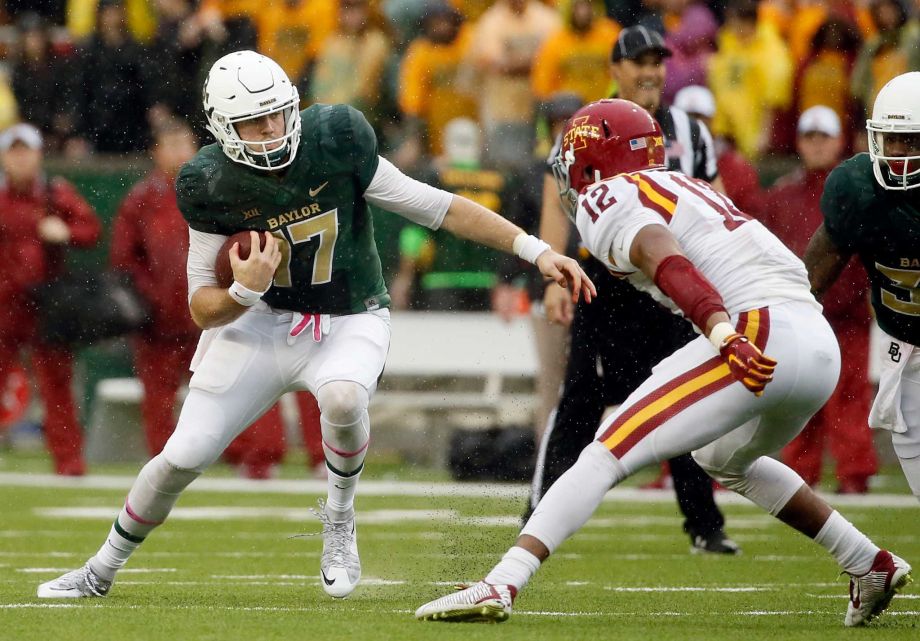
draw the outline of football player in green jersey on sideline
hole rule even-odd
[[[884,334],[887,349],[882,359],[878,391],[869,416],[869,427],[892,431],[892,443],[913,494],[920,499],[920,347],[920,224],[920,178],[920,72],[909,72],[893,78],[879,92],[867,123],[869,152],[858,154],[840,164],[827,178],[821,202],[824,221],[811,239],[804,256],[813,291],[819,299],[837,278],[852,256],[858,256],[869,275],[872,305],[879,326]]]
[[[459,236],[520,256],[536,265],[543,275],[571,288],[573,299],[594,297],[595,288],[574,260],[553,252],[547,244],[474,202],[408,178],[378,154],[374,132],[360,112],[345,105],[314,105],[300,113],[298,92],[275,61],[251,51],[236,51],[216,61],[204,85],[204,110],[217,143],[205,147],[181,170],[176,184],[179,206],[189,225],[189,304],[193,319],[204,331],[190,369],[194,371],[175,431],[162,452],[143,467],[101,548],[84,566],[38,587],[39,598],[104,597],[131,554],[168,515],[182,491],[220,456],[226,445],[288,391],[307,389],[317,397],[321,412],[321,429],[329,474],[327,501],[320,501],[323,542],[320,570],[324,590],[333,597],[346,597],[356,588],[361,572],[356,540],[354,498],[369,440],[368,404],[382,371],[389,344],[389,298],[381,272],[368,204],[376,205],[433,229],[443,228]],[[236,244],[229,249],[234,281],[229,288],[219,286],[213,270],[218,253],[230,234],[251,229],[252,252],[242,261]],[[265,248],[259,247],[258,234],[265,235]]]

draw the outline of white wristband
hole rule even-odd
[[[551,249],[549,244],[537,237],[521,232],[515,238],[513,242],[513,252],[520,258],[533,264],[540,255],[545,251]]]
[[[265,292],[257,292],[249,289],[235,280],[228,290],[229,295],[239,304],[246,307],[251,307],[260,301]]]
[[[723,342],[730,335],[737,333],[736,328],[731,323],[723,321],[713,326],[708,337],[710,341],[717,350],[720,350]]]

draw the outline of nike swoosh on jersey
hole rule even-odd
[[[309,197],[313,198],[317,195],[328,185],[328,181],[327,181],[315,188],[308,189]]]
[[[323,570],[321,570],[321,573],[324,583],[329,586],[333,585],[335,583],[336,579],[329,580],[326,576]]]

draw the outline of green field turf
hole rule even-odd
[[[130,476],[102,476],[55,487],[55,477],[13,474],[22,469],[0,466],[0,638],[4,641],[169,641],[370,640],[463,639],[718,641],[869,639],[920,639],[920,590],[916,583],[895,600],[889,613],[864,630],[843,629],[847,581],[821,549],[749,505],[724,501],[729,532],[745,550],[739,558],[720,558],[690,555],[674,502],[658,493],[647,493],[637,500],[605,502],[593,520],[549,561],[518,600],[511,621],[499,625],[430,623],[413,620],[416,606],[449,590],[452,582],[480,579],[513,540],[525,492],[522,486],[496,486],[496,496],[470,497],[468,488],[431,481],[385,485],[371,473],[358,502],[359,543],[364,572],[363,583],[348,600],[331,601],[317,584],[321,537],[288,537],[319,531],[319,522],[306,511],[318,498],[322,484],[304,482],[302,494],[292,480],[218,488],[228,473],[208,474],[187,491],[170,521],[151,536],[118,578],[108,599],[42,602],[34,597],[36,585],[80,565],[97,549],[125,495]],[[916,564],[920,562],[919,507],[901,489],[840,510],[875,540]],[[897,507],[878,507],[889,495]]]

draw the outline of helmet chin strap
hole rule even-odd
[[[288,154],[290,149],[290,142],[285,142],[282,146],[277,149],[266,152],[257,152],[247,149],[244,152],[253,163],[270,170],[275,168],[274,165],[282,162]]]
[[[271,162],[280,161],[288,155],[290,148],[290,142],[285,142],[282,146],[277,149],[267,153],[266,158]]]

